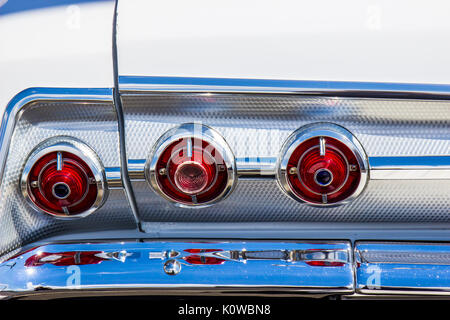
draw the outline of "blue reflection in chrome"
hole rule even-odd
[[[335,81],[315,81],[293,80],[263,79],[225,78],[180,77],[148,76],[130,76],[120,75],[119,80],[120,90],[132,90],[136,88],[143,88],[147,89],[165,87],[168,89],[179,90],[185,87],[192,89],[192,87],[199,87],[206,88],[202,91],[207,92],[207,88],[216,88],[212,91],[231,90],[238,90],[243,92],[247,90],[251,91],[264,89],[265,92],[301,92],[305,93],[312,92],[321,93],[319,92],[329,93],[338,92],[342,93],[361,92],[367,93],[372,92],[387,93],[392,92],[409,94],[410,93],[423,94],[421,93],[436,94],[444,94],[448,95],[450,91],[450,85],[444,84],[424,84],[367,82]],[[367,97],[371,95],[364,95]]]
[[[367,243],[357,243],[355,254],[357,269],[356,273],[357,277],[357,289],[364,293],[376,293],[377,291],[396,290],[416,290],[450,291],[450,244],[414,243]]]
[[[382,157],[370,157],[370,163],[371,167],[378,169],[396,169],[400,167],[405,168],[411,167],[414,168],[420,168],[424,167],[429,168],[450,168],[450,156],[413,156],[403,157],[399,156],[395,157],[384,156]]]
[[[55,244],[39,247],[9,260],[0,265],[0,284],[6,285],[5,291],[20,291],[35,290],[39,288],[55,288],[154,287],[209,287],[222,286],[267,287],[330,288],[351,291],[353,287],[353,275],[349,243],[292,243],[258,242],[230,242],[226,243],[200,242],[183,243],[177,242],[162,242],[132,243],[121,243],[77,244]],[[179,263],[181,267],[178,272],[170,274],[164,270],[164,265],[169,261],[177,261],[175,265],[170,263],[171,271]]]

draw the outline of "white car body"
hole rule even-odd
[[[423,83],[450,84],[450,43],[445,40],[450,31],[450,3],[444,0],[424,1],[413,0],[387,1],[374,0],[320,1],[269,0],[231,1],[204,0],[184,1],[180,0],[162,1],[127,0],[119,1],[117,30],[119,75],[206,77],[238,78]],[[0,49],[0,108],[2,113],[12,96],[29,87],[113,87],[112,48],[112,30],[114,1],[94,1],[16,12],[0,15],[1,44]]]

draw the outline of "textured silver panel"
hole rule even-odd
[[[339,124],[351,131],[361,142],[369,156],[405,156],[450,155],[450,102],[441,101],[377,99],[310,97],[286,95],[282,96],[271,95],[233,94],[180,94],[126,95],[122,97],[125,110],[128,156],[131,159],[147,158],[151,148],[155,142],[163,133],[177,124],[188,122],[201,122],[218,130],[228,142],[235,153],[236,157],[277,156],[283,142],[294,130],[307,123],[324,121]]]
[[[369,156],[407,156],[450,155],[450,103],[445,101],[316,97],[291,95],[155,93],[151,94],[125,94],[122,98],[125,110],[127,149],[129,159],[147,159],[154,143],[166,131],[176,125],[187,122],[199,122],[211,126],[222,134],[238,158],[270,157],[278,156],[282,144],[293,131],[303,125],[313,122],[332,122],[343,126],[352,132],[361,142]],[[145,182],[133,182],[139,207],[144,219],[150,221],[203,221],[208,222],[259,221],[386,222],[449,222],[450,191],[450,181],[445,180],[435,181],[370,181],[363,195],[351,204],[334,208],[313,208],[295,202],[284,195],[273,179],[240,180],[236,189],[230,197],[210,208],[194,210],[176,208],[153,193]]]
[[[97,104],[93,103],[57,102],[35,102],[22,113],[19,121],[16,126],[11,146],[16,151],[22,151],[19,157],[24,157],[28,156],[30,150],[34,148],[38,143],[50,137],[62,135],[77,137],[91,147],[97,154],[105,167],[120,166],[118,154],[118,131],[115,113],[112,104],[103,103]],[[13,156],[10,149],[8,160]],[[18,145],[17,141],[21,141]]]
[[[0,191],[0,255],[18,247],[49,235],[62,232],[99,229],[126,228],[135,226],[132,214],[129,210],[128,203],[122,190],[112,190],[104,206],[87,218],[71,221],[63,221],[35,211],[26,203],[19,189],[20,176],[27,157],[38,144],[51,137],[63,135],[75,137],[83,141],[96,151],[100,159],[105,166],[119,166],[117,123],[113,107],[111,103],[65,102],[36,102],[24,108],[16,125],[11,142]]]
[[[410,264],[412,263],[417,264],[427,264],[446,265],[450,265],[450,253],[446,252],[425,252],[397,251],[377,251],[360,251],[361,259],[362,260],[367,263],[387,263]]]
[[[343,206],[328,208],[320,208],[304,205],[286,196],[279,188],[275,180],[252,180],[240,180],[234,192],[226,199],[209,208],[195,209],[185,209],[176,207],[163,199],[152,191],[146,182],[134,182],[133,185],[143,219],[149,221],[176,222],[267,222],[271,221],[282,222],[450,222],[450,215],[448,209],[450,205],[450,197],[441,190],[450,190],[450,181],[441,180],[437,182],[431,181],[371,181],[363,194],[357,199],[351,203]]]

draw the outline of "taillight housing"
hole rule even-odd
[[[37,210],[61,218],[74,218],[84,217],[92,213],[104,203],[107,193],[105,174],[103,166],[94,151],[77,139],[61,137],[57,137],[43,142],[30,155],[25,165],[21,178],[21,185],[22,193],[30,205]]]
[[[233,153],[223,137],[211,128],[200,124],[186,123],[170,130],[159,139],[154,148],[145,170],[147,179],[155,191],[166,199],[180,206],[189,207],[201,207],[213,204],[229,195],[235,185],[236,177],[236,167]]]
[[[300,128],[288,138],[281,151],[281,155],[278,162],[279,167],[277,174],[278,181],[282,189],[293,198],[299,201],[318,206],[326,206],[342,204],[346,203],[358,196],[363,191],[368,179],[368,160],[363,148],[359,142],[349,131],[342,127],[331,123],[317,123]]]

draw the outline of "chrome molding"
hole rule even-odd
[[[145,181],[145,168],[147,160],[148,159],[128,159],[128,168],[130,179],[133,181]]]
[[[415,294],[424,295],[429,294],[446,295],[450,295],[450,244],[446,243],[410,243],[380,242],[357,242],[355,249],[356,279],[356,292],[364,294]]]
[[[450,179],[450,156],[431,156],[423,157],[417,156],[419,157],[369,157],[370,171],[370,178],[374,180],[446,180]]]
[[[270,178],[274,178],[276,174],[277,168],[277,157],[256,157],[252,158],[236,158],[237,173],[239,177],[251,177],[255,178],[259,177],[263,178],[265,177]]]
[[[260,79],[214,78],[180,77],[162,77],[129,76],[123,75],[119,77],[119,88],[122,94],[128,94],[144,92],[192,92],[207,93],[211,92],[248,93],[273,93],[336,96],[353,96],[371,98],[377,98],[384,97],[404,99],[450,99],[450,85],[432,84],[381,83],[373,82],[349,82],[327,81],[307,81]]]
[[[108,189],[121,189],[124,187],[123,186],[120,167],[108,167],[110,168],[105,168],[105,172]]]
[[[195,292],[221,293],[224,289],[242,293],[265,294],[263,292],[299,294],[348,294],[354,292],[351,244],[345,241],[283,242],[257,241],[208,241],[194,240],[183,242],[159,241],[137,242],[48,244],[37,247],[19,254],[0,264],[0,294],[12,297],[68,290],[82,297],[84,290],[139,290],[158,291],[162,294],[169,294],[175,291],[179,293],[189,289]]]
[[[370,172],[370,180],[450,180],[450,156],[405,157],[383,157],[368,157]],[[271,157],[236,158],[236,167],[238,178],[275,178],[277,167],[277,156]],[[131,181],[145,181],[145,165],[146,159],[128,159],[128,167]],[[108,184],[110,179],[113,184],[115,179],[112,174],[108,175],[108,171],[118,171],[120,168],[107,168]],[[395,166],[387,166],[383,163],[389,163],[393,161],[396,163]]]

